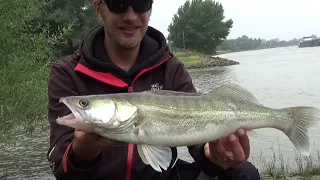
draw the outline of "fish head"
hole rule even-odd
[[[69,115],[62,118],[65,120],[72,120],[76,119],[79,123],[81,121],[86,123],[103,124],[110,122],[114,116],[116,111],[116,107],[115,102],[111,99],[100,99],[96,98],[93,96],[69,96],[71,97],[66,97],[60,98],[60,102],[66,105],[72,113]]]
[[[88,96],[72,96],[60,98],[60,102],[65,104],[69,108],[72,113],[57,120],[58,123],[79,129],[79,126],[87,131],[93,127],[106,129],[110,129],[118,127],[124,122],[131,120],[136,116],[137,112],[137,107],[126,101],[125,100],[106,95],[92,95]]]

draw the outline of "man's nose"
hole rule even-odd
[[[137,19],[138,15],[133,9],[132,6],[129,6],[127,10],[124,14],[124,20],[128,21],[132,21]]]

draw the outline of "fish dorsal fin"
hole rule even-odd
[[[159,95],[177,96],[199,96],[203,94],[201,93],[197,93],[199,92],[194,93],[190,92],[172,91],[173,90],[149,90],[147,91],[143,91],[142,93],[150,94]]]
[[[231,99],[240,100],[252,103],[259,105],[261,105],[261,104],[254,95],[243,87],[239,85],[231,83],[229,84],[222,85],[207,93],[208,96],[217,96],[224,99]]]

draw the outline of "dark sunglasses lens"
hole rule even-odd
[[[153,2],[153,0],[135,0],[131,1],[125,0],[104,0],[104,1],[108,7],[109,10],[115,13],[123,13],[127,11],[128,7],[129,6],[131,5],[136,12],[140,13],[148,11],[151,7]]]
[[[136,0],[136,2],[133,2],[132,5],[133,9],[137,12],[141,12],[139,13],[145,12],[150,10],[153,2],[153,0]]]
[[[108,7],[109,10],[115,13],[122,13],[126,12],[126,11],[128,7],[128,5],[124,2],[126,1],[120,0],[104,0],[104,1]]]

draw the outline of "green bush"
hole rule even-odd
[[[0,43],[0,82],[1,86],[0,91],[0,138],[6,134],[14,132],[13,129],[22,127],[27,130],[32,130],[36,124],[45,122],[47,95],[47,80],[50,63],[57,59],[61,54],[58,48],[58,45],[66,43],[64,37],[72,32],[72,23],[68,26],[60,28],[55,34],[49,33],[51,27],[47,24],[35,25],[34,21],[39,15],[41,11],[41,5],[42,1],[38,0],[12,0],[8,1],[2,1],[0,7]],[[30,22],[33,22],[31,27]]]

